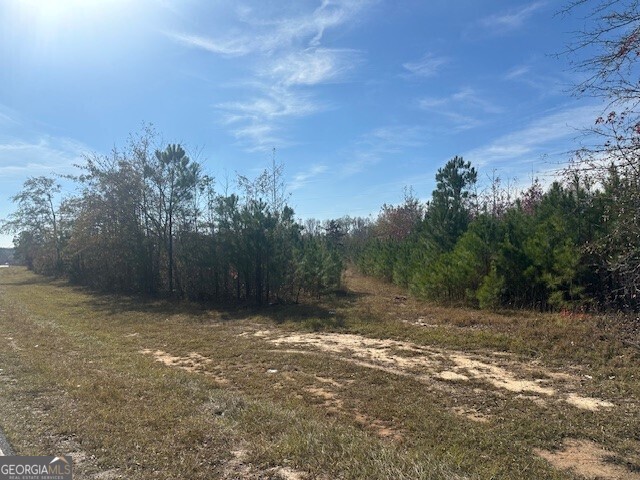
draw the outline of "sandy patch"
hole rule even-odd
[[[374,363],[380,366],[404,370],[409,368],[418,369],[433,369],[436,365],[431,356],[421,355],[426,349],[410,343],[392,340],[373,339],[357,335],[350,335],[334,333],[320,334],[306,334],[302,333],[269,338],[269,341],[277,345],[302,345],[311,346],[328,353],[348,355],[351,359]],[[394,350],[409,352],[417,355],[407,356],[399,356]],[[261,336],[266,337],[262,332],[256,332]],[[431,351],[434,356],[438,352]]]
[[[344,412],[344,405],[342,400],[338,398],[337,394],[321,387],[306,387],[302,390],[321,400],[321,406],[329,411],[337,413],[338,412]]]
[[[205,365],[212,363],[212,360],[196,352],[192,352],[188,355],[183,357],[179,356],[174,356],[164,351],[158,350],[143,349],[139,353],[146,354],[150,354],[154,356],[155,360],[169,366],[177,367],[191,372],[203,369]]]
[[[443,371],[435,375],[439,378],[443,380],[456,381],[468,381],[469,377],[465,375],[452,371]]]
[[[403,438],[400,432],[381,420],[372,418],[360,412],[355,412],[355,420],[365,428],[374,432],[378,436],[385,439],[393,440],[398,442],[402,441]]]
[[[223,473],[223,479],[241,479],[260,480],[266,478],[279,478],[283,480],[304,480],[308,477],[304,472],[298,471],[289,467],[278,466],[262,471],[258,470],[254,465],[248,463],[248,452],[244,449],[239,449],[231,452],[233,457],[226,464]]]
[[[466,418],[472,421],[479,423],[487,423],[491,420],[488,416],[482,414],[476,410],[472,408],[460,407],[455,407],[451,409],[455,414]]]
[[[125,476],[117,469],[110,469],[112,470],[107,470],[93,475],[92,478],[94,480],[112,480],[121,479]]]
[[[455,362],[457,368],[461,369],[469,373],[472,378],[484,380],[496,387],[504,389],[513,392],[520,393],[525,391],[552,396],[556,393],[554,389],[545,387],[534,381],[520,379],[516,378],[514,374],[501,367],[472,359],[468,355],[454,354],[449,357]]]
[[[297,471],[291,468],[287,467],[275,467],[274,472],[278,475],[284,480],[303,480],[307,477],[303,472]]]
[[[571,470],[577,474],[590,479],[621,480],[640,480],[640,474],[629,470],[625,467],[608,462],[607,459],[614,457],[614,454],[593,442],[585,440],[580,440],[570,439],[565,441],[562,450],[552,452],[541,450],[536,450],[536,453],[545,459],[556,468],[563,470]]]
[[[298,333],[279,335],[275,332],[260,330],[255,335],[282,348],[281,352],[304,354],[324,352],[335,358],[361,367],[379,370],[395,375],[409,377],[438,388],[437,380],[451,382],[481,381],[490,385],[495,389],[514,393],[541,406],[547,406],[545,398],[562,401],[576,408],[592,411],[615,406],[606,400],[582,396],[575,392],[580,383],[579,378],[573,375],[549,371],[540,366],[534,368],[514,360],[511,355],[471,355],[464,352],[421,346],[408,342],[385,339],[375,339],[353,334],[328,333],[324,334]]]
[[[315,396],[326,400],[333,401],[337,400],[337,395],[333,392],[332,392],[320,387],[306,387],[302,389],[310,393]]]
[[[155,360],[167,366],[181,369],[193,373],[200,373],[212,378],[223,385],[229,383],[227,379],[213,372],[206,369],[207,365],[212,364],[212,360],[196,352],[192,352],[185,356],[175,356],[161,350],[142,349],[139,353],[153,356]]]
[[[578,408],[593,411],[597,411],[603,408],[612,408],[615,406],[613,403],[595,398],[589,397],[583,397],[576,394],[569,394],[566,399],[566,402]]]
[[[315,375],[314,379],[322,383],[324,383],[332,386],[336,388],[341,388],[345,385],[333,379],[328,377],[324,377]]]

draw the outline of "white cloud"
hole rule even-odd
[[[340,26],[351,20],[373,1],[369,0],[323,0],[321,5],[310,14],[305,14],[287,18],[271,23],[272,30],[263,40],[268,50],[288,45],[297,40],[308,41],[308,46],[319,46],[326,30]]]
[[[422,77],[431,77],[436,75],[441,69],[445,65],[450,61],[447,57],[437,56],[431,53],[427,53],[419,60],[415,62],[408,62],[401,65],[412,75]]]
[[[473,116],[452,111],[443,110],[438,112],[442,116],[450,121],[452,125],[452,131],[457,132],[461,132],[475,128],[480,127],[484,122],[478,118]]]
[[[298,190],[304,187],[313,181],[319,176],[327,172],[328,168],[326,165],[313,165],[309,170],[302,172],[297,173],[292,180],[288,185],[288,190],[291,192]]]
[[[479,22],[482,26],[496,33],[500,33],[510,31],[519,28],[538,10],[544,6],[547,2],[538,1],[528,5],[499,14],[494,14],[484,18]]]
[[[172,32],[167,32],[166,35],[177,42],[186,46],[191,47],[199,48],[215,54],[219,54],[225,56],[240,56],[251,52],[252,46],[243,40],[232,39],[220,41],[207,37],[203,36]]]
[[[465,87],[452,95],[451,99],[453,102],[465,104],[469,106],[473,106],[485,113],[495,114],[503,112],[503,109],[495,104],[484,99],[473,89],[469,87]]]
[[[408,148],[417,148],[425,145],[428,134],[424,127],[405,125],[396,125],[377,128],[362,137],[359,142],[360,145],[367,145],[372,150],[376,152],[396,152]]]
[[[72,170],[74,165],[81,162],[85,153],[89,152],[89,148],[71,139],[53,137],[44,135],[35,141],[26,141],[18,139],[12,139],[4,142],[0,141],[0,177],[14,177],[21,174],[30,175],[47,175],[53,173],[67,173]]]
[[[342,165],[340,176],[344,178],[359,173],[380,162],[384,157],[401,153],[408,150],[424,147],[429,137],[429,130],[422,126],[410,125],[394,125],[376,128],[361,136],[355,143],[354,148],[347,154],[350,160]]]
[[[257,20],[252,17],[253,10],[245,7],[236,9],[237,18],[240,24],[233,29],[214,38],[207,35],[178,32],[167,32],[166,35],[176,41],[187,46],[203,49],[213,53],[230,56],[261,52],[267,53],[290,48],[301,41],[305,47],[315,47],[319,46],[326,30],[340,26],[353,19],[372,0],[344,0],[334,1],[324,0],[318,8],[308,13],[271,20]]]
[[[331,49],[311,48],[303,51],[293,52],[274,60],[268,74],[278,82],[286,86],[303,85],[313,85],[337,81],[343,79],[347,73],[359,63],[359,51],[344,49]]]
[[[275,126],[265,123],[260,123],[256,122],[239,127],[233,131],[233,135],[239,140],[241,144],[245,145],[248,151],[266,151],[276,147],[288,146],[287,142],[279,136]]]
[[[512,80],[519,79],[531,72],[531,67],[527,65],[520,65],[513,68],[509,70],[505,76],[505,80]]]
[[[494,165],[503,162],[509,162],[515,164],[534,160],[543,155],[560,155],[566,150],[568,141],[580,135],[582,130],[592,125],[601,112],[602,107],[590,106],[583,106],[570,108],[547,114],[531,122],[523,128],[502,136],[487,144],[465,153],[464,157],[478,166]]]
[[[551,74],[541,74],[532,65],[520,65],[512,68],[503,77],[505,81],[517,82],[538,91],[543,96],[562,94],[568,89],[571,82],[569,78]]]
[[[231,128],[232,135],[249,151],[269,150],[274,147],[282,148],[293,144],[283,134],[284,124],[288,119],[304,117],[319,112],[327,107],[313,100],[309,94],[296,92],[281,86],[262,86],[262,91],[251,99],[244,101],[227,102],[216,105],[217,109],[223,113],[222,122]]]
[[[236,21],[230,21],[226,31],[218,32],[213,38],[207,35],[167,32],[168,37],[185,46],[202,49],[222,57],[248,57],[245,61],[252,73],[252,80],[240,79],[235,83],[246,86],[239,99],[215,105],[216,110],[222,114],[221,123],[229,128],[232,135],[249,151],[292,145],[284,133],[288,121],[325,110],[329,107],[309,90],[317,85],[344,81],[347,76],[362,60],[362,52],[344,48],[324,48],[320,45],[327,31],[353,22],[366,6],[377,0],[324,0],[317,8],[305,11],[302,4],[274,3],[272,9],[261,9],[263,17],[256,17],[253,9],[245,6],[236,7],[232,13]]]
[[[227,123],[232,123],[245,120],[273,120],[279,117],[299,117],[308,115],[317,112],[323,108],[311,99],[308,95],[294,92],[280,88],[272,88],[266,87],[260,96],[246,101],[228,102],[218,104],[217,108],[230,114],[226,117]]]
[[[490,101],[483,98],[473,89],[469,87],[465,87],[450,95],[441,97],[427,97],[419,99],[418,104],[420,108],[436,114],[449,120],[455,131],[462,131],[477,127],[483,123],[479,117],[498,114],[503,112],[503,108]]]
[[[20,116],[15,111],[1,104],[0,105],[0,124],[4,127],[13,127],[21,125],[23,123],[19,120]]]

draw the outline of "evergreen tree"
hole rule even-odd
[[[457,240],[466,230],[470,220],[469,205],[474,196],[471,189],[477,180],[477,173],[470,163],[464,161],[462,157],[455,156],[444,167],[439,169],[436,175],[437,186],[432,195],[432,200],[428,205],[426,218],[425,233],[438,250],[444,252],[452,250]]]

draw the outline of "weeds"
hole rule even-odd
[[[542,314],[491,314],[461,309],[446,309],[420,303],[386,285],[353,275],[346,280],[351,292],[308,306],[282,305],[259,311],[250,309],[221,311],[98,295],[10,268],[0,275],[0,405],[2,426],[18,454],[74,453],[79,479],[109,474],[114,478],[277,478],[292,470],[304,478],[573,478],[535,454],[534,449],[554,450],[568,437],[594,441],[616,454],[616,462],[638,468],[640,386],[637,354],[608,333],[603,336],[595,318],[572,319]],[[379,360],[349,357],[347,350],[333,354],[309,345],[278,345],[271,341],[285,335],[319,331],[395,340],[388,353],[399,362],[412,362],[420,353],[402,348],[402,340],[434,352],[462,351],[469,355],[493,355],[494,364],[518,365],[519,373],[548,383],[564,372],[571,375],[570,386],[582,394],[611,400],[616,409],[586,412],[546,397],[535,403],[526,392],[520,395],[496,389],[481,380],[419,379],[423,372],[416,367],[399,376],[391,369],[366,367],[367,362],[380,366]],[[163,364],[141,350],[166,352],[173,360]],[[454,364],[445,359],[440,362],[448,369]],[[172,362],[193,368],[171,368]],[[210,361],[189,365],[202,357]]]

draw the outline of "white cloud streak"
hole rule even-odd
[[[552,154],[562,154],[566,148],[567,141],[580,135],[581,131],[590,126],[601,112],[602,107],[590,106],[568,108],[542,116],[523,128],[502,136],[487,144],[474,149],[464,154],[465,158],[480,167],[508,162],[512,165],[534,160],[543,155]]]
[[[179,32],[166,32],[168,38],[188,47],[201,49],[224,58],[250,57],[248,61],[253,70],[254,88],[241,94],[244,98],[215,105],[216,109],[222,113],[221,121],[244,148],[250,151],[266,150],[276,146],[281,148],[292,144],[284,134],[288,121],[325,110],[330,107],[309,92],[310,88],[323,84],[341,82],[362,62],[362,53],[353,49],[324,48],[320,45],[327,31],[354,21],[364,8],[375,0],[323,0],[320,6],[310,11],[293,15],[279,13],[270,19],[255,18],[252,7],[240,6],[235,9],[236,22],[226,32],[212,36]]]
[[[446,119],[451,123],[454,130],[459,132],[480,126],[483,122],[479,117],[498,114],[503,112],[503,108],[483,98],[473,88],[465,87],[450,95],[441,97],[427,97],[419,99],[418,104],[420,108],[436,114]]]
[[[318,177],[322,175],[328,171],[328,167],[325,165],[313,165],[309,170],[302,172],[297,173],[292,180],[288,185],[288,190],[292,192],[303,188],[314,181],[316,181]]]
[[[386,156],[398,154],[408,150],[424,147],[427,143],[429,132],[425,127],[412,125],[395,125],[377,128],[361,136],[348,156],[351,160],[342,165],[340,176],[344,178],[357,174],[378,163]]]
[[[513,9],[506,12],[491,15],[482,19],[480,22],[481,26],[495,33],[502,33],[518,29],[523,26],[526,21],[537,11],[547,3],[542,1],[538,1],[517,9]]]
[[[280,84],[286,86],[305,85],[309,86],[326,83],[339,81],[345,78],[348,73],[355,68],[360,61],[360,52],[347,49],[333,49],[312,48],[302,51],[292,52],[273,61],[268,73],[270,77]]]
[[[215,54],[219,54],[225,56],[243,56],[251,51],[250,46],[241,40],[233,40],[233,39],[222,41],[215,40],[204,36],[172,32],[167,32],[166,35],[170,38],[179,43],[186,46],[202,49]]]
[[[277,146],[281,148],[292,145],[290,141],[281,134],[283,121],[293,118],[299,118],[316,113],[326,108],[312,99],[308,94],[296,92],[280,86],[264,86],[259,95],[247,100],[223,103],[216,105],[217,109],[223,113],[222,122],[230,128],[234,137],[249,151],[265,151]]]
[[[83,155],[89,151],[88,147],[70,139],[47,136],[42,136],[34,142],[13,139],[6,142],[0,142],[0,178],[5,177],[9,178],[21,174],[30,175],[58,173],[65,173],[71,170],[74,164],[81,162]]]
[[[336,1],[324,0],[320,6],[310,13],[285,18],[277,20],[256,20],[251,17],[252,10],[248,8],[238,8],[237,13],[238,19],[243,27],[240,31],[235,30],[215,38],[205,35],[195,35],[182,32],[165,32],[168,37],[187,46],[204,49],[210,52],[225,55],[246,55],[252,53],[272,53],[278,50],[290,48],[300,42],[309,47],[319,47],[326,30],[340,26],[353,19],[372,0],[342,0]]]
[[[509,70],[503,77],[505,81],[516,82],[525,85],[534,90],[537,90],[541,96],[557,95],[563,93],[570,88],[570,82],[568,78],[560,76],[547,74],[545,75],[538,73],[531,65],[518,65]]]
[[[442,68],[444,66],[450,62],[450,58],[435,55],[431,53],[427,53],[419,60],[415,62],[408,62],[401,65],[409,72],[410,76],[421,77],[434,77]]]

